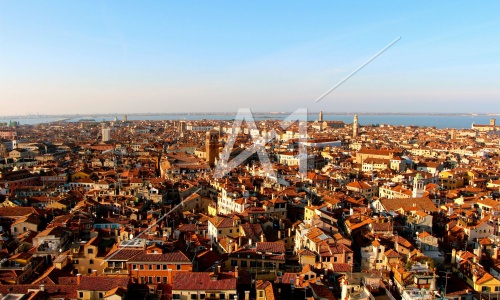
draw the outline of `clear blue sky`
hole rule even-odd
[[[0,115],[70,113],[111,113],[213,111],[236,112],[239,107],[248,107],[255,111],[291,111],[304,106],[311,111],[362,112],[500,112],[500,2],[444,1],[173,1],[45,1],[0,1]],[[314,100],[399,36],[401,40],[318,103]]]

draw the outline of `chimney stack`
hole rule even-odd
[[[79,272],[76,277],[77,279],[77,284],[79,285],[81,281],[81,276],[82,276]]]
[[[239,275],[238,272],[238,267],[236,266],[234,271],[234,275],[237,280]]]
[[[92,270],[92,274],[93,276],[97,276],[97,270]]]
[[[40,291],[44,292],[45,290],[45,286],[46,285],[42,284],[40,286]]]
[[[249,298],[250,294],[250,291],[245,291],[245,298],[243,299],[247,300],[251,299]]]

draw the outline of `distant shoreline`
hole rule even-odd
[[[235,116],[237,112],[209,112],[205,113],[201,112],[194,113],[184,112],[170,113],[164,112],[166,113],[119,113],[97,114],[58,114],[36,115],[16,115],[0,116],[0,119],[7,119],[11,118],[20,119],[28,119],[61,118],[93,118],[95,119],[101,117],[123,117],[124,115],[131,116],[209,116],[214,115]],[[479,116],[500,116],[500,113],[425,113],[391,112],[330,112],[324,111],[322,115],[352,115],[357,114],[361,116],[462,116],[466,117],[468,116],[472,117]],[[288,115],[293,112],[253,112],[254,115],[264,115],[268,116],[277,115]],[[308,115],[315,115],[319,114],[319,110],[318,112],[308,112]]]

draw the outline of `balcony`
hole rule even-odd
[[[128,275],[129,273],[127,269],[116,268],[112,268],[108,267],[109,268],[104,268],[103,273],[103,274],[108,275]]]
[[[5,262],[7,263],[2,263],[0,266],[0,270],[8,270],[21,271],[25,271],[33,267],[31,262],[25,265],[24,266],[17,263],[11,262]]]

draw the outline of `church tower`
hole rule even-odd
[[[359,126],[358,119],[358,115],[356,114],[354,115],[353,124],[353,135],[352,133],[353,138],[356,138],[358,136]]]
[[[323,113],[324,112],[320,111],[318,120],[319,122],[323,122]]]
[[[208,131],[206,134],[206,160],[210,166],[212,168],[215,164],[215,160],[218,155],[219,133],[216,131]]]
[[[492,127],[496,126],[496,122],[495,118],[491,118],[490,121],[490,126],[494,126]]]
[[[420,173],[416,173],[418,174],[414,177],[413,184],[412,198],[419,198],[423,197],[424,189],[424,181],[422,176]]]

